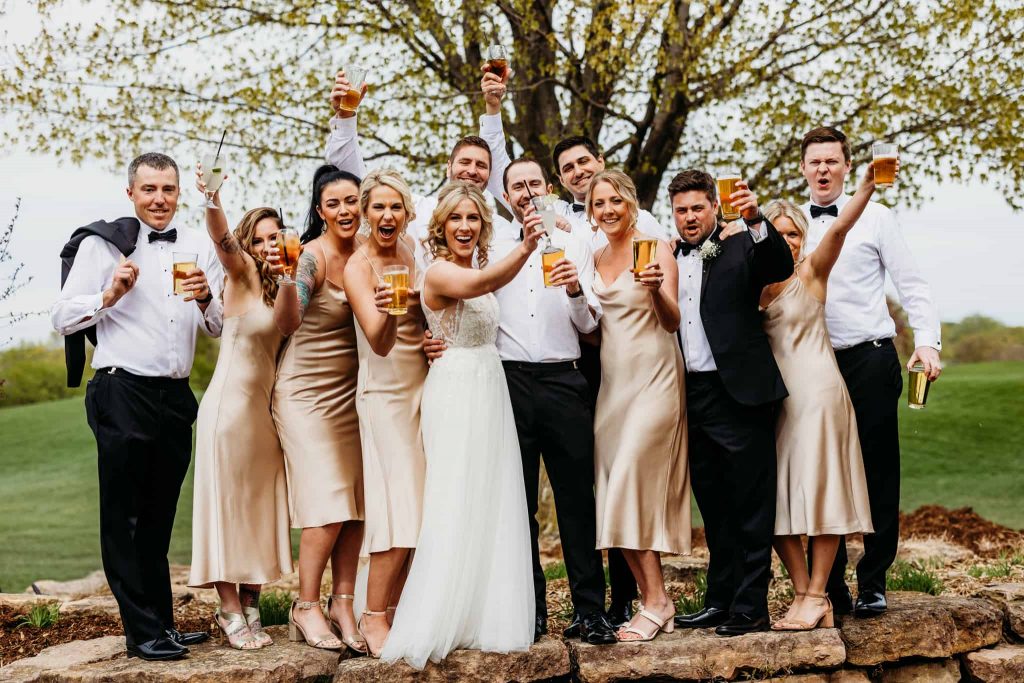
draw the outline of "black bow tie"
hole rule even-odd
[[[173,243],[176,241],[177,235],[176,229],[172,229],[163,231],[154,231],[150,232],[148,238],[150,244],[156,241],[165,241]]]
[[[830,215],[833,217],[838,217],[838,209],[836,205],[832,205],[824,207],[811,204],[810,209],[810,214],[813,219],[825,214]]]
[[[685,257],[689,255],[693,251],[699,248],[700,245],[692,245],[685,241],[680,239],[673,252],[673,257],[677,258],[680,254]]]
[[[584,204],[580,203],[573,202],[571,206],[573,212],[576,213],[584,212],[585,208]]]

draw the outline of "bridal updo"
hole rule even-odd
[[[450,261],[454,259],[447,242],[445,228],[448,218],[465,198],[474,202],[481,217],[481,228],[476,247],[477,264],[482,268],[487,265],[490,245],[493,235],[493,219],[491,210],[481,190],[475,185],[462,181],[453,181],[445,186],[439,193],[437,205],[432,214],[426,237],[422,241],[425,248],[431,255],[433,259],[441,258]]]

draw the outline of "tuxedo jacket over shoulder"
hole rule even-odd
[[[762,326],[759,299],[763,286],[784,280],[793,273],[794,266],[790,249],[784,239],[768,220],[764,219],[767,237],[756,243],[748,231],[720,240],[718,230],[710,237],[721,246],[718,256],[705,260],[702,267],[702,281],[700,305],[701,320],[722,382],[731,397],[743,405],[754,406],[784,399],[788,394]]]

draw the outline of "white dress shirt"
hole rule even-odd
[[[342,170],[355,174],[360,178],[364,178],[367,172],[358,143],[357,116],[342,119],[336,116],[330,120],[330,132],[326,141],[325,154],[327,162]],[[415,218],[407,225],[407,233],[415,242],[415,258],[418,273],[422,274],[432,259],[422,243],[426,237],[431,217],[438,200],[436,195],[426,196],[413,194]],[[496,212],[497,201],[501,196],[501,191],[493,197],[490,184],[483,194],[492,212],[492,218],[496,232],[509,226],[509,222]],[[499,175],[497,187],[501,187],[501,179]],[[491,179],[495,178],[492,172]]]
[[[842,251],[829,277],[825,311],[827,328],[834,348],[843,349],[868,341],[895,337],[896,329],[887,307],[884,288],[886,271],[895,284],[900,302],[907,314],[914,333],[916,347],[926,346],[941,350],[939,317],[932,300],[929,286],[920,273],[891,209],[875,202],[869,202],[855,227],[848,232]],[[816,248],[834,219],[828,214],[811,219],[809,202],[801,207],[807,216],[809,227],[805,248],[807,253]],[[840,212],[851,197],[842,193],[834,203]]]
[[[700,311],[703,276],[703,261],[700,256],[699,249],[693,249],[686,257],[680,253],[676,258],[679,270],[678,279],[678,300],[681,316],[679,336],[687,371],[696,372],[717,371],[717,366],[703,324]],[[748,233],[756,244],[767,237],[767,227],[760,222],[754,229],[748,228]],[[726,239],[742,239],[741,235],[735,235]]]
[[[51,324],[63,336],[95,324],[98,342],[91,363],[93,368],[116,367],[141,376],[183,378],[189,376],[193,362],[197,329],[214,338],[220,335],[223,322],[223,309],[220,297],[224,276],[212,242],[205,232],[177,227],[177,240],[150,242],[148,238],[153,229],[142,223],[131,260],[138,266],[138,276],[134,286],[110,308],[103,308],[103,291],[110,286],[114,270],[122,262],[122,255],[113,244],[96,235],[86,237],[81,243],[74,264],[51,312]],[[195,301],[185,302],[183,296],[173,294],[173,252],[190,252],[198,255],[197,264],[206,274],[213,297],[204,314]]]
[[[574,361],[580,357],[579,334],[591,332],[597,328],[601,310],[600,305],[591,293],[594,275],[594,258],[584,231],[586,227],[574,222],[572,234],[556,228],[551,236],[552,245],[565,249],[565,257],[576,265],[582,294],[577,297],[568,297],[565,287],[545,288],[542,261],[543,240],[513,280],[495,292],[500,308],[497,347],[502,360],[536,363]],[[510,224],[497,233],[489,255],[490,262],[494,262],[504,257],[521,244],[520,235],[521,225],[517,222]]]

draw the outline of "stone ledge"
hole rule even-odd
[[[1024,680],[1024,646],[1019,645],[1001,644],[994,648],[981,650],[967,654],[963,659],[964,664],[970,680],[982,683],[1018,683]]]
[[[678,630],[671,634],[663,634],[650,643],[621,643],[610,646],[594,646],[573,642],[569,644],[571,654],[578,667],[578,678],[583,683],[613,683],[621,681],[734,679],[746,674],[764,679],[783,672],[821,668],[831,668],[841,666],[846,658],[843,642],[837,629],[822,629],[798,633],[780,633],[762,632],[734,638],[723,638],[715,635],[711,629]]]
[[[996,583],[987,585],[975,595],[993,601],[1002,607],[1005,618],[1005,624],[1008,631],[1018,638],[1024,639],[1024,584],[1014,583]]]
[[[511,680],[520,683],[532,683],[561,678],[568,680],[570,673],[569,651],[561,640],[548,636],[533,645],[528,652],[502,654],[463,650],[454,651],[441,663],[428,662],[423,671],[418,671],[403,662],[391,665],[366,657],[347,660],[341,663],[334,676],[333,683],[367,683],[381,681],[389,683],[436,683],[462,681],[472,681],[476,683],[504,683]]]

